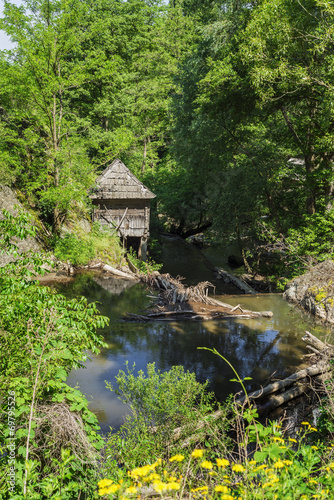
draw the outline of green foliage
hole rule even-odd
[[[72,233],[66,235],[62,238],[57,239],[54,249],[54,254],[59,260],[66,261],[70,261],[73,265],[80,266],[85,265],[94,259],[99,259],[105,263],[109,263],[113,265],[119,265],[123,257],[123,252],[119,242],[118,236],[109,230],[101,228],[98,224],[94,224],[91,232],[86,234],[81,233],[77,235]]]
[[[152,259],[148,258],[146,262],[142,261],[136,256],[136,252],[130,246],[129,252],[128,250],[127,256],[134,266],[142,273],[147,274],[155,271],[159,271],[161,268],[163,264],[155,263]]]
[[[333,236],[334,220],[334,210],[322,214],[320,213],[308,216],[305,216],[303,223],[298,229],[292,229],[288,232],[287,243],[289,246],[292,256],[298,257],[308,256],[321,261],[328,259],[332,259],[334,256],[334,240]]]
[[[248,455],[246,445],[244,445],[245,459],[233,453],[226,454],[221,450],[217,458],[210,448],[192,448],[192,451],[184,450],[165,461],[163,455],[154,461],[154,456],[140,467],[136,467],[126,473],[120,473],[112,481],[110,473],[106,472],[103,479],[98,483],[100,496],[105,495],[109,498],[127,498],[139,493],[147,488],[152,489],[163,498],[178,498],[182,495],[197,498],[209,497],[218,500],[273,500],[284,498],[291,500],[306,500],[310,498],[329,498],[334,483],[332,453],[332,446],[328,447],[315,437],[318,431],[307,422],[303,422],[295,438],[288,437],[279,424],[268,422],[266,427],[259,423],[250,426],[248,433],[253,436],[258,449]],[[237,417],[244,415],[237,410]]]
[[[71,370],[80,366],[87,357],[86,350],[97,353],[104,343],[95,330],[107,324],[107,318],[100,316],[94,303],[89,305],[84,298],[68,300],[45,287],[41,287],[31,276],[40,272],[45,259],[41,256],[25,257],[0,269],[0,349],[3,354],[0,363],[0,431],[6,447],[12,443],[13,430],[8,422],[15,422],[15,463],[16,481],[14,489],[9,490],[9,484],[6,480],[0,492],[0,499],[15,498],[60,498],[69,499],[81,493],[90,495],[92,481],[94,477],[98,450],[104,445],[97,431],[99,429],[95,415],[89,410],[86,398],[78,391],[67,386],[65,380]],[[11,238],[18,235],[23,238],[35,231],[29,228],[27,216],[22,214],[15,218],[5,212],[1,227],[7,247],[12,248]],[[10,464],[8,455],[3,453],[0,462],[1,476],[8,477]]]
[[[175,366],[167,372],[156,371],[154,363],[147,365],[147,377],[141,369],[135,377],[134,372],[134,365],[131,370],[127,365],[127,372],[120,371],[116,378],[119,387],[115,389],[107,382],[107,388],[116,392],[121,400],[130,406],[131,414],[127,416],[124,424],[118,432],[109,436],[107,452],[115,462],[109,461],[106,466],[109,473],[115,473],[114,467],[116,462],[126,468],[132,468],[146,463],[150,460],[173,453],[177,448],[177,444],[173,445],[167,450],[165,444],[171,440],[175,427],[184,426],[180,437],[187,437],[195,422],[214,408],[213,395],[205,390],[207,384],[198,383],[193,373],[185,372],[182,366]]]

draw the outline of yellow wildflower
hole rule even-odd
[[[318,484],[318,482],[316,480],[312,479],[311,479],[307,482],[310,484]]]
[[[317,429],[313,427],[309,427],[309,430],[312,432],[317,432]]]
[[[221,500],[234,500],[233,496],[232,496],[228,494],[224,494],[220,496]]]
[[[289,436],[289,441],[295,443],[297,443],[297,440],[293,438],[290,438]]]
[[[274,438],[273,436],[273,440],[279,442],[284,443],[284,439],[283,439],[280,437],[275,436]]]
[[[104,495],[105,494],[111,494],[116,492],[120,487],[120,485],[116,484],[112,484],[112,485],[106,488],[105,489]],[[99,493],[100,495],[100,492]]]
[[[262,486],[263,489],[268,487],[272,487],[275,485],[270,482],[265,482],[267,483],[263,483]]]
[[[167,489],[177,490],[180,489],[180,484],[178,482],[174,481],[167,483],[166,488]]]
[[[254,469],[255,472],[259,470],[261,470],[267,468],[267,465],[266,464],[262,464],[258,466]]]
[[[148,475],[151,470],[152,470],[152,466],[151,465],[147,465],[145,466],[136,468],[132,470],[130,474],[131,476],[136,478],[138,477],[142,477]]]
[[[232,466],[232,470],[235,472],[244,472],[245,469],[244,468],[241,464],[237,464]]]
[[[153,487],[156,492],[160,493],[166,490],[166,483],[164,483],[161,481],[154,481],[153,483]]]
[[[221,459],[217,458],[216,461],[217,466],[220,467],[225,467],[229,465],[229,460],[225,459]]]
[[[204,450],[200,449],[195,449],[191,454],[192,457],[197,458],[201,458],[203,456]]]
[[[137,492],[137,488],[133,486],[131,486],[129,487],[125,490],[126,495],[127,494],[133,494]]]
[[[201,463],[201,467],[208,469],[212,469],[213,467],[213,465],[211,461],[205,460]]]
[[[311,446],[312,449],[316,450],[320,449],[316,446]]]
[[[280,460],[279,460],[273,464],[273,467],[276,468],[280,468],[284,467],[284,463]]]
[[[150,482],[154,480],[158,480],[160,479],[160,475],[156,473],[152,473],[150,474],[144,478],[142,479],[146,482]]]
[[[170,462],[176,461],[179,462],[183,461],[185,457],[183,456],[184,455],[178,454],[174,456],[169,459]]]
[[[111,485],[113,482],[112,480],[108,479],[103,479],[98,482],[99,489],[100,487],[101,489]]]
[[[305,422],[301,422],[301,425],[310,426],[309,422],[303,421]]]
[[[227,486],[223,485],[217,485],[214,490],[216,491],[214,492],[228,493],[230,490]]]
[[[191,492],[204,491],[208,490],[208,486],[205,485],[205,486],[194,488],[196,489],[191,489]]]
[[[292,465],[294,463],[290,460],[283,460],[283,463],[288,466]]]

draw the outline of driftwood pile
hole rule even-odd
[[[185,286],[182,282],[183,278],[180,277],[174,278],[167,274],[162,274],[156,272],[140,277],[145,283],[159,291],[158,297],[152,296],[157,302],[153,310],[148,311],[145,315],[140,315],[129,313],[126,315],[133,320],[140,321],[170,321],[191,319],[192,320],[203,320],[222,319],[230,317],[248,319],[256,317],[272,317],[273,313],[269,311],[256,312],[243,309],[239,304],[234,307],[209,296],[209,288],[216,289],[209,281],[201,282],[194,286]]]
[[[142,276],[142,280],[149,285],[159,290],[166,302],[173,305],[189,301],[202,302],[206,304],[213,304],[214,301],[208,297],[208,291],[210,287],[215,288],[211,283],[207,281],[199,283],[195,286],[186,287],[182,282],[183,278],[179,276],[174,279],[169,273],[161,275],[161,274],[157,272],[156,272]]]

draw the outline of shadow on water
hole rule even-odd
[[[158,322],[140,323],[124,321],[125,312],[140,313],[150,304],[146,289],[140,284],[133,285],[115,278],[104,280],[101,275],[85,274],[77,277],[74,282],[66,284],[57,284],[58,291],[69,297],[84,295],[90,301],[98,301],[100,313],[110,318],[110,325],[101,332],[108,346],[98,355],[91,355],[91,361],[86,361],[86,369],[75,370],[68,376],[68,383],[73,386],[78,385],[91,402],[90,407],[97,415],[103,432],[108,432],[110,428],[118,429],[128,408],[118,400],[116,395],[105,388],[105,380],[115,384],[115,376],[120,369],[124,370],[127,361],[131,367],[135,362],[135,371],[146,370],[147,363],[155,362],[157,369],[168,370],[174,365],[183,365],[185,369],[196,373],[197,379],[202,382],[208,379],[210,383],[209,388],[214,391],[218,399],[222,400],[231,393],[237,392],[240,388],[237,383],[229,381],[234,376],[229,367],[218,357],[207,351],[197,349],[197,347],[214,347],[233,364],[241,377],[249,376],[253,379],[247,386],[249,390],[256,388],[274,372],[277,377],[290,375],[302,362],[302,355],[306,352],[301,337],[304,330],[312,328],[309,318],[303,317],[286,303],[280,295],[236,296],[223,296],[223,300],[233,305],[240,304],[244,307],[256,310],[272,310],[274,314],[273,318],[258,318],[250,320],[232,319],[202,322]],[[318,329],[317,335],[325,334],[324,330]]]

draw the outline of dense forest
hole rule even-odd
[[[237,241],[241,249],[252,253],[252,242],[284,251],[290,265],[312,259],[324,259],[332,254],[333,238],[333,81],[333,4],[324,0],[244,2],[240,0],[214,1],[187,0],[170,2],[131,0],[125,2],[116,0],[80,1],[28,0],[18,7],[6,1],[0,26],[14,42],[13,50],[0,52],[0,175],[2,182],[15,187],[56,235],[71,211],[87,208],[87,191],[108,163],[118,157],[156,194],[159,223],[183,236],[209,227],[212,240]]]
[[[262,253],[279,255],[267,273],[290,277],[312,263],[334,257],[334,4],[328,0],[173,0],[168,3],[158,0],[23,0],[19,6],[5,0],[0,27],[11,38],[13,49],[0,51],[0,184],[11,187],[35,220],[35,226],[27,211],[15,214],[3,210],[0,219],[0,250],[18,258],[15,241],[42,232],[46,247],[59,251],[63,225],[74,218],[89,218],[92,206],[88,194],[98,174],[115,158],[120,158],[131,171],[157,195],[151,226],[185,236],[203,231],[212,244],[237,244],[245,265],[256,270]],[[87,350],[97,353],[106,346],[99,332],[109,323],[84,297],[69,300],[30,278],[42,274],[46,255],[29,255],[0,269],[0,499],[40,499],[147,498],[207,498],[231,500],[331,498],[333,486],[333,378],[326,386],[319,429],[304,421],[296,436],[287,438],[278,423],[261,424],[236,369],[221,355],[233,371],[246,396],[243,406],[233,405],[231,399],[221,405],[192,374],[178,367],[162,374],[150,365],[147,373],[120,372],[117,379],[119,397],[133,409],[120,432],[103,439],[95,416],[81,392],[66,385],[67,375],[87,359]],[[93,228],[92,237],[101,242],[110,247],[110,238]],[[206,418],[218,410],[220,420]]]

